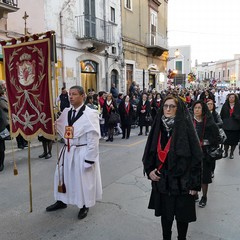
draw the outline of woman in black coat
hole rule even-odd
[[[203,194],[201,199],[199,203],[199,207],[205,207],[207,202],[207,200],[208,184],[212,182],[211,169],[212,171],[212,158],[208,153],[209,149],[212,147],[218,147],[220,140],[219,130],[218,127],[214,121],[213,117],[208,108],[206,104],[201,100],[197,100],[199,101],[194,102],[192,107],[193,109],[193,121],[200,143],[203,153],[202,170],[203,168],[202,177],[202,192]]]
[[[224,158],[228,157],[228,154],[229,146],[231,146],[230,153],[230,159],[233,159],[234,155],[234,151],[239,141],[240,135],[240,106],[238,98],[236,94],[232,93],[230,93],[227,97],[227,98],[225,102],[222,107],[220,114],[221,117],[223,122],[223,129],[226,134],[227,138],[225,142],[224,143]]]
[[[142,135],[143,126],[145,126],[145,135],[147,136],[149,131],[149,127],[151,124],[151,122],[147,122],[146,120],[146,116],[151,114],[151,107],[149,101],[147,99],[147,94],[143,93],[142,97],[138,104],[137,109],[137,113],[139,118],[139,122],[138,123],[140,127],[140,131],[138,135]]]
[[[129,96],[127,94],[123,99],[121,103],[119,104],[118,111],[120,115],[121,122],[122,134],[123,134],[122,138],[123,140],[126,136],[126,139],[129,139],[130,135],[131,127],[133,116],[133,107],[129,100],[130,100]]]
[[[157,114],[151,129],[144,152],[143,159],[144,170],[148,177],[152,182],[152,190],[149,204],[149,208],[155,210],[155,216],[161,216],[162,229],[163,239],[171,239],[171,230],[174,218],[175,216],[177,223],[178,239],[186,239],[186,236],[189,222],[196,221],[195,197],[197,193],[201,188],[201,169],[202,153],[197,135],[192,122],[191,118],[185,105],[179,98],[169,95],[164,100]],[[169,146],[169,151],[166,150]]]
[[[1,138],[0,139],[0,171],[3,171],[4,167],[5,151],[5,140]],[[5,119],[5,116],[2,109],[0,107],[0,132],[2,132],[7,126],[7,119]]]
[[[106,99],[104,102],[102,113],[103,113],[103,117],[105,120],[105,128],[108,129],[108,139],[105,141],[113,141],[113,137],[114,129],[115,124],[110,123],[109,120],[110,117],[112,113],[117,111],[117,106],[115,102],[111,93],[108,93]]]
[[[221,127],[222,129],[223,122],[220,116],[216,110],[216,107],[214,101],[212,99],[208,99],[207,101],[207,105],[209,110],[211,113],[213,117],[214,121],[220,130]],[[212,178],[214,177],[214,173],[216,165],[216,160],[212,160]]]

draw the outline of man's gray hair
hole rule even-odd
[[[69,89],[77,89],[80,95],[81,95],[85,94],[85,92],[83,88],[83,87],[76,85],[74,86],[73,86]]]

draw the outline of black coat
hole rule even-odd
[[[219,115],[217,111],[214,110],[212,113],[212,114],[214,121],[219,128],[222,128],[223,122],[220,115]]]
[[[144,105],[143,104],[142,100],[140,100],[137,107],[137,112],[139,119],[139,126],[147,126],[151,123],[146,122],[145,119],[148,114],[151,114],[151,107],[149,101],[146,101]],[[143,113],[141,113],[141,111],[143,108],[144,106],[146,111]]]
[[[201,190],[201,174],[202,152],[197,135],[192,122],[191,117],[183,102],[179,99],[172,136],[172,140],[166,162],[161,170],[161,179],[157,182],[152,182],[152,191],[151,198],[153,198],[157,188],[157,192],[166,193],[173,195],[183,195],[189,194],[189,190]],[[149,176],[150,172],[158,167],[159,163],[157,152],[157,146],[159,133],[165,131],[162,122],[163,109],[162,105],[158,112],[151,129],[147,142],[142,160],[146,174]],[[149,206],[150,208],[154,208],[154,206]]]
[[[108,123],[111,113],[113,112],[117,112],[117,106],[115,101],[113,99],[110,105],[111,106],[112,104],[113,108],[110,108],[109,112],[107,107],[108,107],[107,101],[105,99],[102,112],[103,116],[104,120],[105,118],[105,123],[108,127]]]
[[[226,130],[234,131],[235,130],[240,130],[240,105],[237,101],[234,106],[234,110],[232,115],[230,118],[230,107],[229,102],[230,101],[226,100],[222,107],[220,114],[221,117],[223,122],[223,129]]]
[[[131,126],[133,117],[133,107],[131,103],[129,101],[128,105],[129,103],[129,112],[127,113],[125,106],[125,101],[123,101],[119,104],[118,111],[120,115],[121,123],[121,124],[125,126]]]

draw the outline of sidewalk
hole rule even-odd
[[[5,141],[5,148],[6,146],[5,154],[11,154],[12,152],[12,148],[14,152],[23,150],[24,149],[20,149],[18,148],[16,138],[15,138],[12,140]],[[35,139],[33,139],[30,143],[30,147],[37,147],[42,145],[41,142],[39,142],[37,138]],[[25,149],[29,148],[27,147],[23,148]]]

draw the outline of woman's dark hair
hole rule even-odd
[[[202,116],[205,116],[211,114],[208,108],[206,102],[205,104],[202,100],[198,100],[194,102],[192,106],[192,110],[194,114],[194,107],[198,104],[200,104],[202,107]]]
[[[236,96],[235,97],[235,103],[239,102],[238,101],[238,96],[234,93],[229,93],[227,96],[226,100],[229,102],[229,97],[232,95]]]
[[[209,99],[208,98],[207,103],[211,101],[213,102],[213,113],[216,109],[216,106],[213,99]]]
[[[93,100],[93,96],[91,95],[87,95],[86,102],[87,103],[91,102],[89,101],[92,100]]]

